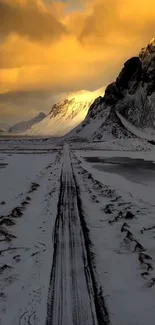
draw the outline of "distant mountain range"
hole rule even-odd
[[[10,126],[6,123],[0,121],[0,132],[2,133],[8,131]]]
[[[46,116],[42,111],[41,113],[40,113],[35,117],[34,118],[27,121],[24,121],[17,123],[11,127],[9,128],[9,132],[12,133],[21,133],[25,132],[31,128],[31,127],[37,123],[38,123],[43,120]]]
[[[32,136],[41,135],[56,137],[73,138],[79,138],[94,141],[101,141],[114,138],[133,138],[136,136],[151,140],[155,138],[155,38],[146,47],[141,50],[139,56],[133,57],[126,62],[116,81],[107,86],[106,90],[101,89],[95,92],[90,92],[82,91],[67,95],[66,99],[54,105],[48,115],[41,113],[36,117],[30,121],[18,123],[9,129],[10,132],[17,132]]]

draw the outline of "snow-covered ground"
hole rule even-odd
[[[154,221],[155,209],[154,195],[155,189],[155,156],[154,152],[135,152],[101,151],[89,151],[75,150],[74,156],[77,172],[77,176],[83,200],[83,208],[87,215],[86,220],[90,231],[93,248],[96,260],[98,275],[104,291],[112,324],[141,324],[154,324],[155,310],[155,305],[154,301],[155,295],[155,252],[154,248],[155,232],[155,219]],[[139,165],[132,169],[126,168],[126,174],[123,170],[124,163],[129,162],[126,158],[138,161]],[[124,162],[119,170],[115,169],[111,169],[107,171],[105,167],[109,166],[113,167],[118,166],[119,157],[124,157]],[[142,160],[147,165],[151,159],[154,165],[154,170],[148,166],[148,174],[145,173],[145,168],[141,166]],[[138,172],[141,176],[141,180],[137,182],[137,176]],[[96,157],[101,159],[97,163],[95,160]],[[92,158],[90,163],[88,157]],[[130,160],[130,168],[132,164]]]
[[[23,139],[11,139],[0,142],[0,325],[20,324],[85,325],[103,324],[122,325],[126,324],[139,325],[154,325],[155,311],[155,251],[154,247],[155,233],[155,204],[154,200],[155,184],[155,148],[143,140],[113,140],[105,142],[88,143],[71,143],[63,147],[47,139]]]
[[[7,153],[34,153],[49,153],[54,147],[55,149],[55,144],[54,139],[46,138],[37,138],[23,137],[17,136],[19,137],[12,136],[9,136],[5,137],[0,137],[0,152]],[[59,140],[55,140],[59,143],[61,141]]]
[[[145,139],[150,141],[155,140],[155,130],[152,129],[154,128],[138,128],[131,123],[119,113],[117,111],[116,113],[117,115],[127,130],[130,131],[130,132],[138,137],[142,138],[140,139]]]
[[[59,192],[59,181],[61,162],[61,152],[57,151],[45,155],[35,154],[0,155],[1,159],[0,164],[4,164],[0,170],[0,242],[0,324],[4,325],[19,324],[45,324],[46,315],[48,290],[49,285],[53,251],[52,232],[54,226],[57,209],[57,204]]]

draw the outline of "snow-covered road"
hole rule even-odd
[[[94,276],[89,246],[90,246],[88,235],[85,229],[83,213],[77,187],[69,152],[68,145],[65,145],[64,149],[59,198],[57,215],[54,232],[54,251],[50,286],[48,302],[48,308],[47,325],[53,325],[57,324],[61,325],[65,324],[70,325],[87,325],[108,324],[107,312],[104,305],[104,299],[98,291]]]

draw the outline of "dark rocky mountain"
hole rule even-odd
[[[117,79],[114,86],[115,90],[113,94],[115,102],[113,102],[119,112],[132,123],[136,126],[142,128],[155,128],[155,40],[152,40],[147,47],[142,49],[138,57],[132,58],[126,62],[123,69]]]
[[[146,47],[141,50],[139,56],[133,57],[126,62],[116,81],[107,86],[104,96],[97,98],[91,106],[85,119],[78,127],[68,134],[69,137],[76,136],[89,138],[91,140],[99,139],[103,140],[108,136],[121,138],[124,137],[134,137],[133,132],[130,127],[128,131],[125,126],[120,119],[120,114],[127,122],[144,131],[144,137],[150,133],[152,135],[155,130],[155,39],[153,39]]]

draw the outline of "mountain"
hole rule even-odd
[[[107,99],[112,101],[110,102],[115,105],[119,113],[121,114],[136,126],[144,129],[147,128],[155,129],[155,39],[153,39],[147,46],[140,51],[139,57],[134,57],[127,61],[124,66],[122,70],[115,83],[111,85],[112,89],[109,88],[109,92],[113,93],[113,97]]]
[[[85,117],[87,113],[90,106],[94,100],[95,97],[102,93],[103,93],[103,89],[101,89],[93,92],[85,91],[84,90],[70,94],[66,98],[66,99],[56,104],[54,104],[50,112],[41,122],[34,125],[25,133],[28,135],[43,135],[55,137],[63,136],[80,123]]]
[[[9,132],[14,133],[21,133],[26,131],[32,127],[34,125],[38,123],[43,120],[46,116],[43,112],[42,112],[37,115],[37,116],[30,120],[26,121],[22,121],[16,124],[9,128]]]
[[[98,97],[92,104],[84,121],[65,136],[65,138],[69,139],[70,138],[79,138],[86,139],[91,141],[104,140],[116,138],[123,138],[125,137],[132,138],[135,136],[129,131],[128,131],[121,121],[116,112],[114,108],[112,108],[105,104],[105,100],[104,97]]]
[[[128,137],[134,137],[134,135],[147,139],[151,139],[155,138],[155,39],[153,39],[146,47],[142,49],[137,57],[133,57],[126,62],[116,81],[107,86],[104,96],[97,98],[91,106],[85,119],[81,124],[67,135],[68,138],[73,137],[71,138],[77,137],[86,138],[90,140],[103,140],[110,137],[111,138],[115,137],[119,138]]]
[[[3,132],[7,132],[9,128],[10,127],[7,123],[3,122],[0,121],[0,128],[1,134]]]

